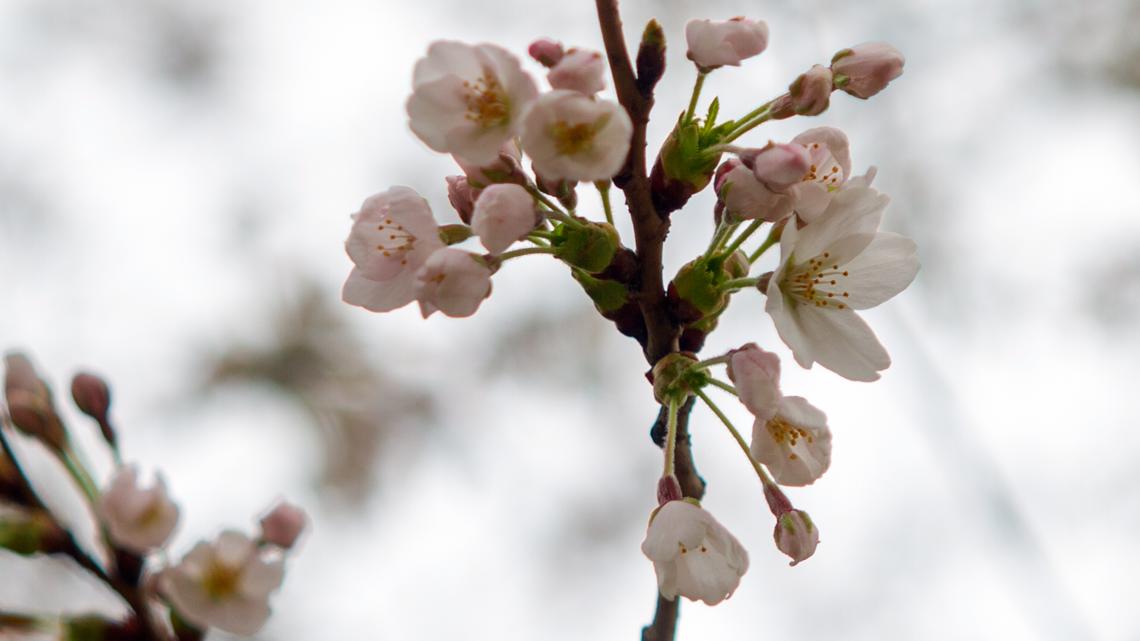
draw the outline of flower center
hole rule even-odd
[[[565,121],[558,121],[552,127],[551,132],[558,153],[564,155],[575,155],[590,150],[593,146],[595,136],[600,128],[601,123],[579,123],[571,125]]]
[[[414,249],[417,238],[391,219],[386,217],[377,227],[379,233],[379,241],[376,247],[385,258],[399,259],[402,266],[407,264],[406,254]]]
[[[848,306],[840,300],[849,297],[849,293],[842,290],[842,283],[849,275],[848,270],[840,270],[838,264],[831,263],[829,251],[811,259],[807,263],[791,267],[781,284],[781,290],[797,302],[822,307],[832,307],[843,310]]]
[[[208,597],[216,601],[225,599],[236,593],[240,582],[241,574],[239,569],[226,565],[215,560],[211,562],[202,578],[202,586]]]
[[[690,552],[691,550],[687,548],[682,542],[678,542],[680,554],[684,555]],[[708,548],[702,543],[699,547],[693,550],[700,553],[708,553]]]
[[[481,129],[490,129],[506,124],[510,117],[509,101],[505,91],[499,81],[490,71],[485,69],[483,74],[476,82],[464,81],[466,109],[466,119],[476,123]]]
[[[840,168],[833,155],[825,149],[822,153],[820,143],[812,143],[808,148],[813,161],[801,182],[819,182],[831,191],[838,189],[843,180],[843,175]]]
[[[803,428],[788,422],[781,416],[778,415],[768,421],[766,426],[771,436],[776,443],[782,445],[786,443],[789,447],[795,447],[800,439],[805,439],[809,444],[814,442],[814,437],[810,432]],[[798,458],[795,453],[790,453],[788,458],[792,460]]]

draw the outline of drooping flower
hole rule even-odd
[[[777,548],[792,559],[789,565],[794,566],[812,556],[817,548],[819,541],[819,532],[809,515],[805,511],[792,509],[777,517],[777,521],[774,531],[774,538]]]
[[[772,417],[768,419],[757,418],[754,422],[750,451],[755,459],[767,466],[776,482],[788,486],[802,486],[811,484],[826,472],[830,465],[831,451],[831,435],[825,414],[799,396],[783,396],[779,401]]]
[[[766,420],[774,416],[781,396],[779,384],[780,370],[779,358],[775,354],[761,349],[754,343],[750,343],[730,353],[727,369],[727,374],[734,384],[741,401],[757,419]]]
[[[716,187],[727,212],[737,219],[758,219],[770,222],[776,222],[785,218],[792,213],[794,201],[791,195],[774,191],[756,178],[754,173],[737,159],[733,158],[723,164],[718,170]]]
[[[831,69],[834,75],[835,86],[851,95],[865,99],[875,95],[903,73],[905,58],[897,48],[885,43],[873,42],[863,44],[837,52],[832,60]]]
[[[406,104],[412,131],[431,148],[440,152],[457,154],[474,163],[490,163],[497,157],[499,147],[518,133],[521,115],[539,93],[534,81],[521,67],[520,61],[506,50],[491,44],[470,45],[451,41],[437,41],[430,45],[426,56],[416,63],[413,75],[413,93]]]
[[[628,154],[633,125],[626,111],[619,104],[605,100],[595,100],[575,91],[555,90],[541,96],[533,105],[523,120],[522,146],[532,159],[535,171],[547,179],[556,180],[560,179],[584,181],[608,180],[620,170]]]
[[[747,552],[736,538],[707,511],[685,500],[673,500],[662,505],[652,519],[641,547],[644,554],[653,562],[661,595],[671,601],[679,595],[714,605],[731,596],[749,565]]]
[[[897,234],[877,231],[889,198],[870,188],[851,187],[837,192],[820,218],[800,229],[790,224],[785,227],[780,240],[781,253],[780,264],[768,282],[766,307],[782,340],[790,347],[797,362],[806,369],[816,362],[850,380],[871,381],[879,379],[879,371],[890,366],[890,359],[874,333],[855,311],[874,307],[899,293],[913,281],[919,266],[914,242]]]
[[[596,51],[580,49],[571,49],[548,71],[547,78],[552,88],[576,91],[591,97],[605,88],[605,75],[608,70],[606,59],[602,54]]]
[[[828,108],[830,95],[833,89],[833,75],[830,69],[821,65],[814,65],[811,69],[799,76],[789,87],[793,108],[797,114],[809,116],[818,115]]]
[[[267,559],[252,540],[240,532],[228,530],[221,533],[215,542],[199,542],[178,564],[163,571],[159,580],[160,588],[176,611],[187,621],[202,629],[213,627],[238,635],[254,635],[270,616],[269,595],[282,585],[284,569],[282,558]]]
[[[99,516],[116,545],[139,554],[144,554],[161,547],[166,543],[176,527],[179,516],[179,508],[170,500],[165,482],[162,477],[157,474],[151,487],[145,487],[140,483],[138,470],[135,465],[120,467],[111,479],[109,487],[100,497]]]
[[[354,224],[346,243],[346,250],[355,265],[343,287],[343,301],[377,312],[386,312],[402,307],[415,299],[414,289],[415,275],[433,252],[445,246],[439,235],[438,227],[427,202],[412,189],[405,187],[393,187],[366,200],[358,213],[354,214]]]
[[[291,549],[304,530],[308,520],[305,511],[290,503],[283,501],[276,505],[264,516],[260,519],[261,533],[261,538],[265,541],[286,550]]]
[[[491,271],[480,256],[465,251],[448,247],[436,251],[427,259],[415,277],[414,296],[419,302],[422,315],[425,319],[437,310],[450,317],[465,317],[474,314],[481,303],[491,292]]]
[[[534,200],[530,193],[523,187],[513,184],[496,184],[486,188],[480,194],[475,204],[471,222],[472,229],[491,254],[497,255],[504,251],[513,243],[523,237],[534,228],[537,222]]]
[[[766,22],[737,17],[726,21],[715,21],[707,19],[690,20],[686,25],[685,32],[688,48],[687,57],[704,70],[710,70],[724,65],[739,66],[744,59],[757,55],[767,48],[769,34]]]

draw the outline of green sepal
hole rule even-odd
[[[591,223],[576,225],[559,224],[553,232],[551,243],[555,250],[554,255],[568,264],[590,273],[598,273],[606,269],[611,263],[620,244],[619,237],[615,228],[607,223]]]
[[[452,245],[457,244],[466,240],[475,234],[469,226],[461,224],[447,224],[439,227],[439,237],[442,242],[447,245]]]
[[[595,278],[581,269],[574,269],[571,276],[580,284],[591,299],[600,313],[604,315],[618,310],[628,302],[630,292],[626,286],[616,281]]]

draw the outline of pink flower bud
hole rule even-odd
[[[770,143],[765,148],[749,153],[741,154],[741,160],[753,171],[756,178],[775,191],[782,191],[800,182],[809,171],[811,163],[809,151],[803,145],[792,143]]]
[[[830,95],[833,89],[833,75],[830,69],[821,65],[814,65],[810,70],[800,75],[789,87],[793,108],[797,114],[809,116],[819,115],[828,108]]]
[[[757,419],[766,421],[775,416],[778,404],[782,396],[779,386],[780,364],[778,356],[762,349],[753,343],[749,343],[731,352],[727,367],[727,374],[734,384],[741,401]]]
[[[683,499],[683,494],[679,481],[675,475],[671,474],[660,478],[657,488],[657,497],[659,505],[664,505],[670,501]]]
[[[565,55],[561,44],[556,41],[547,38],[543,38],[533,42],[528,48],[528,54],[534,59],[544,66],[549,68],[553,67],[559,63]]]
[[[471,220],[472,228],[490,253],[496,255],[502,253],[514,242],[524,237],[535,227],[537,220],[534,199],[523,187],[513,184],[496,184],[488,187],[481,192],[475,204]]]
[[[901,52],[889,44],[876,42],[863,44],[839,51],[832,59],[831,69],[834,75],[835,86],[851,95],[865,99],[871,97],[882,90],[893,80],[902,74],[905,60]]]
[[[261,532],[261,539],[286,550],[291,549],[307,525],[307,515],[302,509],[290,503],[283,501],[278,504],[260,520]]]
[[[779,515],[774,531],[774,537],[777,548],[792,559],[790,565],[794,566],[812,556],[816,550],[819,540],[819,534],[817,529],[807,513],[801,510],[792,510]]]
[[[491,292],[491,271],[480,256],[454,248],[448,247],[434,251],[415,276],[414,293],[419,303],[422,315],[426,318],[438,310],[450,317],[465,317],[474,314],[480,304]]]
[[[605,88],[605,75],[608,68],[605,59],[599,52],[579,49],[571,49],[548,73],[547,78],[552,88],[572,90],[591,96]]]
[[[470,224],[475,201],[480,191],[472,187],[465,176],[446,176],[448,199],[462,221],[466,224]]]
[[[40,378],[30,360],[21,353],[14,352],[6,355],[4,359],[6,367],[4,385],[5,398],[9,417],[14,425],[24,433],[38,439],[51,448],[61,450],[67,445],[68,439],[66,431],[55,409],[51,393],[45,382]]]
[[[688,46],[687,57],[703,70],[710,70],[724,65],[739,66],[744,59],[757,55],[766,49],[768,42],[768,28],[765,22],[738,17],[725,21],[714,21],[706,19],[692,20],[686,24],[685,34]]]

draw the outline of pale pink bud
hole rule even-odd
[[[799,76],[789,87],[793,107],[796,113],[801,115],[812,116],[820,114],[828,108],[830,95],[833,89],[833,77],[830,69],[821,65],[814,65],[811,69]]]
[[[812,556],[816,550],[819,540],[818,530],[807,513],[801,510],[792,510],[782,514],[778,517],[774,532],[774,537],[777,548],[792,559],[790,565],[794,566]]]
[[[307,515],[302,509],[290,503],[283,501],[278,504],[260,520],[261,532],[261,539],[283,549],[291,549],[307,525]]]
[[[811,162],[810,154],[804,146],[793,143],[770,143],[766,147],[754,152],[740,155],[743,162],[752,169],[756,178],[773,190],[782,191],[800,182],[809,171]]]
[[[105,381],[96,375],[88,373],[80,373],[73,378],[71,387],[72,397],[77,407],[85,414],[99,421],[105,421],[110,407],[110,391]]]
[[[558,64],[562,59],[565,54],[562,46],[559,42],[546,38],[542,38],[533,42],[528,48],[528,54],[534,59],[546,67],[551,68]]]
[[[831,69],[834,75],[835,86],[851,95],[865,99],[870,97],[881,91],[893,80],[902,74],[905,60],[902,54],[894,47],[888,44],[876,42],[863,44],[839,51],[832,59]]]
[[[465,176],[446,176],[448,199],[462,221],[466,224],[470,224],[476,198],[478,197],[479,191],[473,187]]]
[[[40,440],[53,449],[62,450],[68,442],[68,436],[62,422],[55,409],[51,392],[46,383],[40,378],[30,360],[24,354],[13,352],[4,356],[5,370],[4,389],[8,415],[13,425],[26,434]]]
[[[757,55],[766,49],[768,42],[768,28],[765,22],[738,17],[725,21],[714,21],[706,19],[692,20],[686,24],[685,34],[688,46],[687,57],[703,70],[710,70],[724,65],[739,66],[744,59]]]
[[[496,255],[502,253],[514,242],[524,237],[535,227],[537,220],[533,197],[523,187],[513,184],[496,184],[488,187],[481,192],[475,204],[471,220],[472,229],[490,253]]]
[[[480,304],[491,292],[491,271],[480,256],[454,248],[448,247],[434,251],[415,276],[414,293],[419,303],[422,315],[426,318],[437,310],[450,317],[465,317],[474,314]]]
[[[571,49],[548,73],[547,78],[552,88],[572,90],[591,96],[605,88],[605,75],[607,71],[606,59],[599,52],[579,49]]]
[[[777,355],[759,348],[755,343],[749,343],[730,353],[727,369],[728,377],[733,381],[741,401],[756,418],[765,421],[775,416],[778,404],[782,396],[779,385],[780,371],[780,363]]]

